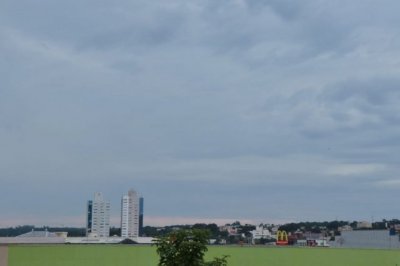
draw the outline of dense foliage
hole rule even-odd
[[[339,227],[350,224],[346,221],[332,221],[330,222],[308,222],[290,223],[280,226],[279,230],[283,230],[287,232],[294,232],[297,230],[307,231],[315,233],[321,233],[321,229],[325,229],[330,231],[334,231],[338,229]]]
[[[226,266],[227,264],[226,256],[221,258],[214,258],[214,260],[209,262],[205,262],[204,259],[205,252],[209,249],[207,247],[209,236],[208,231],[199,229],[183,229],[167,234],[169,235],[155,239],[155,243],[159,257],[159,266]]]
[[[167,235],[177,230],[186,229],[186,230],[195,229],[208,230],[210,239],[215,239],[217,243],[221,243],[225,239],[227,244],[237,244],[247,240],[246,238],[250,237],[250,231],[254,230],[256,226],[247,224],[242,225],[239,221],[236,221],[231,224],[227,224],[237,229],[237,233],[232,235],[218,227],[215,223],[205,224],[200,223],[192,225],[174,225],[162,227],[145,226],[143,232],[143,236],[152,237],[159,237]],[[334,231],[336,236],[339,232],[338,229],[345,225],[351,226],[353,230],[360,230],[357,226],[357,221],[350,222],[348,221],[329,221],[324,222],[308,222],[288,223],[280,226],[278,229],[293,233],[299,230],[305,232],[320,233],[325,232]],[[0,237],[14,237],[29,232],[33,230],[38,231],[42,231],[47,230],[51,232],[67,232],[69,237],[84,237],[86,233],[86,228],[68,227],[50,227],[46,226],[40,227],[36,227],[32,225],[21,226],[4,228],[0,228]],[[379,229],[383,230],[400,224],[400,220],[396,219],[387,220],[383,219],[382,221],[376,221],[371,224],[372,228],[367,229],[363,228],[361,230]],[[110,236],[118,236],[121,232],[120,228],[110,227]],[[267,228],[271,231],[276,226],[272,225],[268,225]]]

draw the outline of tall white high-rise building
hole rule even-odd
[[[89,200],[87,204],[87,214],[86,235],[88,236],[105,237],[109,237],[110,233],[110,202],[104,200],[102,194],[103,193],[96,192],[93,200]]]
[[[139,197],[136,191],[130,188],[127,195],[123,195],[121,202],[121,237],[128,238],[135,238],[139,236]]]

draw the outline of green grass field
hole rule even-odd
[[[229,255],[229,266],[262,266],[266,265],[285,266],[385,266],[400,266],[400,251],[396,250],[374,250],[340,249],[327,248],[323,249],[315,248],[277,248],[255,247],[210,247],[206,258],[211,258],[215,256],[220,256],[224,254]],[[58,246],[11,246],[9,250],[9,266],[153,266],[157,265],[157,255],[154,247],[144,246],[129,246],[63,245]]]

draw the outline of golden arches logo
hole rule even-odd
[[[280,229],[277,233],[277,236],[276,245],[288,245],[289,241],[288,240],[288,235],[286,231],[280,231]]]
[[[277,233],[277,241],[288,242],[288,236],[286,231],[280,231],[280,229]]]

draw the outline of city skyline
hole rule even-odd
[[[145,224],[169,224],[193,221],[226,221],[244,220],[276,223],[292,221],[354,220],[389,219],[399,215],[400,207],[395,204],[400,186],[400,77],[400,18],[397,13],[400,2],[393,0],[360,0],[348,1],[306,0],[158,1],[132,0],[98,1],[22,1],[2,0],[0,7],[0,226],[28,224],[46,225],[55,223],[69,225],[85,224],[85,203],[93,191],[102,191],[110,201],[110,224],[118,225],[121,192],[133,185],[146,199]]]

